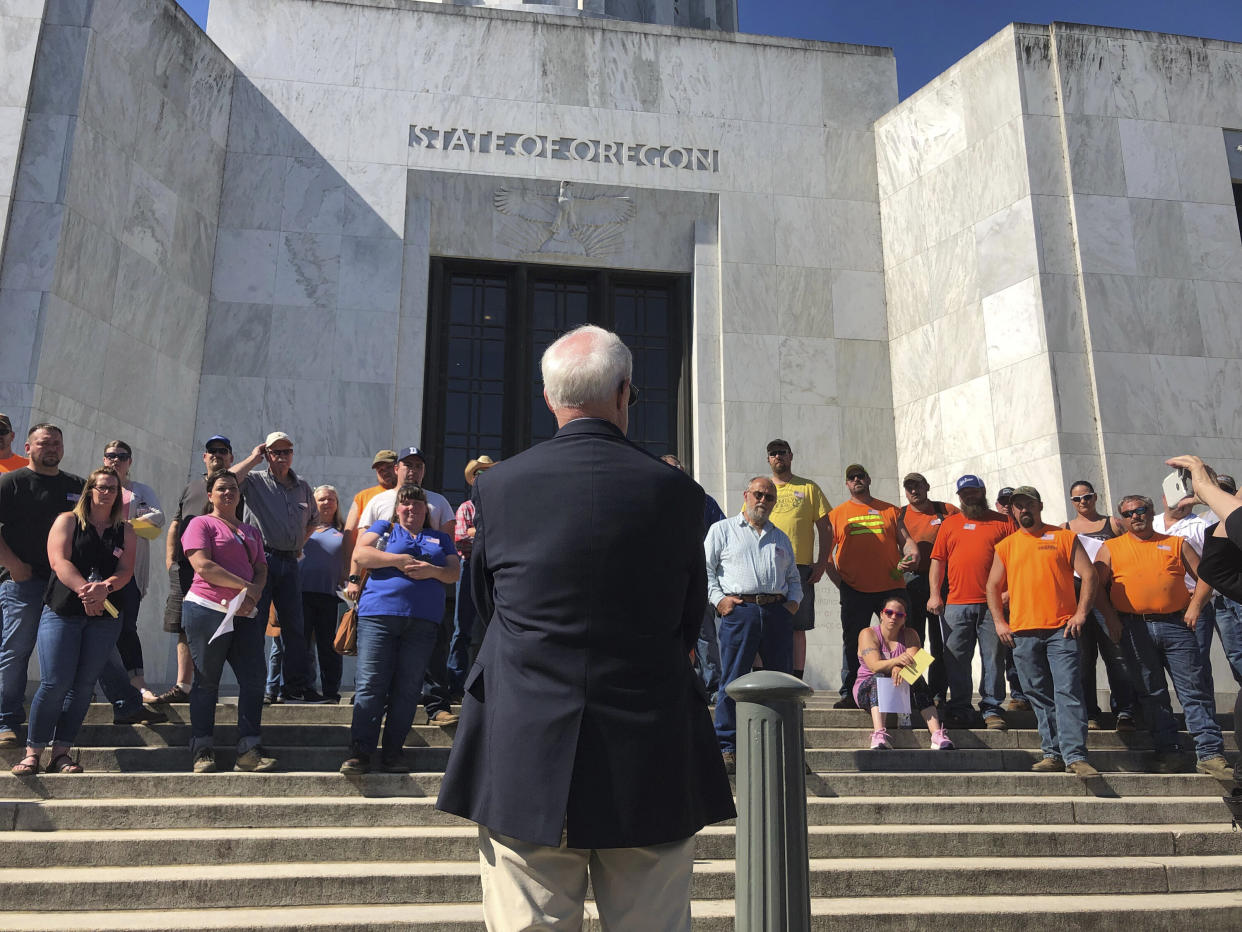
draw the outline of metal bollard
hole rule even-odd
[[[804,701],[815,691],[793,675],[761,670],[739,678],[726,687],[727,694],[737,702],[737,787],[738,815],[736,837],[736,932],[806,932],[810,926],[809,874],[804,763],[803,717]]]

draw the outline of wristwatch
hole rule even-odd
[[[357,574],[350,574],[347,578],[347,582],[352,584],[356,584],[360,582],[360,576]]]

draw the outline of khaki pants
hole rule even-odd
[[[588,874],[593,890],[597,916],[587,915],[588,928],[597,928],[604,932],[690,932],[690,887],[693,865],[694,837],[664,845],[608,849],[579,849],[566,847],[564,835],[560,847],[541,846],[496,833],[480,825],[480,861],[485,921],[489,932],[576,932],[583,931]]]

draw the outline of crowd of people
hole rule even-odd
[[[12,453],[12,424],[0,414],[0,554],[4,624],[0,653],[0,746],[19,746],[29,657],[37,648],[41,676],[17,773],[38,773],[47,747],[51,771],[80,771],[70,752],[96,687],[113,704],[116,723],[160,722],[169,703],[188,702],[192,727],[191,766],[197,773],[216,770],[212,731],[225,662],[238,680],[237,770],[270,771],[278,765],[260,744],[263,706],[270,703],[341,701],[342,658],[333,646],[343,599],[357,607],[357,652],[350,751],[342,773],[407,770],[402,750],[420,701],[432,723],[451,727],[481,635],[468,573],[478,516],[473,499],[454,509],[444,497],[422,486],[427,458],[419,447],[378,451],[372,461],[377,483],[354,496],[344,520],[336,488],[311,485],[293,470],[294,441],[277,430],[236,463],[229,438],[215,434],[203,445],[204,474],[187,484],[166,530],[169,590],[163,627],[178,637],[176,683],[158,696],[147,688],[136,618],[149,581],[150,545],[166,524],[155,490],[130,478],[133,448],[122,440],[105,444],[101,465],[85,480],[59,470],[63,440],[54,424],[36,424],[26,438],[27,459]],[[804,675],[807,631],[815,627],[814,585],[826,577],[839,591],[842,660],[839,708],[861,708],[871,715],[870,748],[890,749],[878,682],[889,677],[897,685],[925,646],[935,660],[910,688],[911,709],[923,714],[933,749],[953,750],[949,728],[1008,729],[1007,712],[1034,709],[1044,752],[1035,769],[1095,775],[1085,752],[1088,729],[1134,730],[1140,717],[1154,736],[1153,771],[1176,771],[1182,764],[1166,675],[1172,679],[1202,772],[1223,776],[1226,768],[1210,663],[1213,632],[1219,635],[1236,680],[1242,676],[1242,590],[1202,580],[1199,561],[1225,533],[1237,485],[1189,457],[1195,492],[1158,508],[1144,495],[1126,495],[1113,516],[1101,513],[1092,483],[1077,480],[1068,489],[1074,516],[1059,528],[1043,523],[1041,493],[1030,486],[1002,488],[991,506],[983,480],[968,474],[956,480],[957,504],[932,500],[925,476],[908,473],[901,507],[871,496],[871,476],[861,463],[846,467],[844,500],[834,508],[818,484],[792,472],[792,444],[779,438],[767,444],[769,473],[750,480],[734,515],[705,495],[702,521],[707,599],[692,660],[715,709],[716,736],[726,768],[736,766],[735,710],[723,687],[756,667]],[[1097,706],[1096,657],[1103,657],[1111,700],[1107,715]],[[496,463],[482,455],[465,468],[468,485]],[[447,619],[446,585],[457,590]]]

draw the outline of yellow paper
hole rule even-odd
[[[935,658],[925,648],[920,648],[914,659],[914,666],[902,668],[900,672],[902,677],[907,683],[912,685],[930,666],[934,662]]]
[[[119,618],[119,612],[108,599],[105,599],[103,603],[103,609],[113,618]]]
[[[136,535],[145,539],[151,540],[159,536],[161,529],[142,517],[136,517],[130,523]]]

